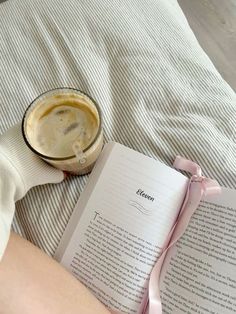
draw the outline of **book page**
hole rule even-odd
[[[209,197],[204,199],[195,213],[185,233],[173,248],[168,252],[162,272],[162,281],[161,286],[163,310],[163,314],[185,313],[192,314],[229,314],[236,313],[236,191],[223,188],[222,194],[216,197]]]
[[[169,232],[175,221],[184,197],[188,180],[185,176],[157,161],[134,151],[119,144],[108,144],[99,161],[88,185],[86,195],[78,205],[75,211],[80,212],[83,206],[83,212],[72,234],[66,249],[61,255],[61,263],[94,293],[98,299],[110,308],[125,313],[140,313],[147,291],[147,284],[149,275]]]

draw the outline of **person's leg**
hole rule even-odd
[[[81,283],[65,270],[59,264],[36,247],[16,234],[12,233],[5,253],[0,264],[0,314],[17,314],[21,313],[28,314],[71,314],[75,313],[88,314],[108,314],[110,313]]]

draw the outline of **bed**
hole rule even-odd
[[[201,165],[204,174],[217,179],[221,185],[236,188],[236,95],[219,74],[210,60],[199,45],[176,0],[124,0],[117,1],[103,0],[72,1],[68,0],[25,0],[19,1],[10,0],[0,4],[0,118],[0,133],[21,120],[25,110],[34,98],[45,91],[53,88],[65,86],[77,88],[91,95],[100,105],[103,115],[105,140],[115,140],[164,162],[170,166],[177,154],[196,161]],[[74,176],[57,185],[47,185],[34,188],[22,200],[17,203],[13,229],[51,255],[55,252],[74,207],[86,183],[88,176]]]

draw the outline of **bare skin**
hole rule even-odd
[[[28,314],[93,314],[111,314],[84,286],[55,261],[29,242],[12,232],[7,248],[0,263],[0,314],[17,314],[21,313]]]

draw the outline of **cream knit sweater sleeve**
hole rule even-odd
[[[25,143],[22,136],[20,125],[19,124],[8,130],[5,134],[0,136],[0,260],[1,260],[9,238],[11,225],[15,209],[15,202],[22,198],[33,186],[49,183],[56,183],[63,180],[63,172],[50,166],[32,153]]]

